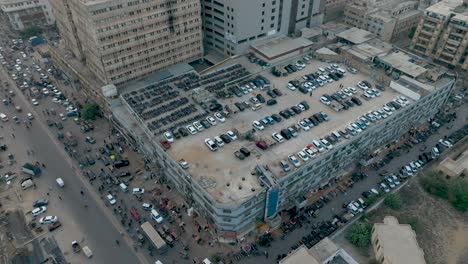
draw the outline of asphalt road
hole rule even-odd
[[[48,129],[43,120],[38,120],[38,114],[33,111],[33,107],[21,94],[14,97],[15,105],[19,105],[24,109],[22,114],[23,118],[27,112],[33,113],[37,117],[28,131],[24,125],[15,125],[11,119],[9,126],[14,126],[16,130],[7,132],[15,133],[14,139],[10,133],[4,135],[10,146],[25,146],[29,149],[34,149],[36,158],[40,162],[46,164],[44,171],[38,182],[41,186],[49,186],[53,188],[50,192],[50,198],[64,204],[62,207],[66,214],[73,219],[73,224],[83,231],[83,236],[79,239],[84,239],[85,243],[93,250],[94,255],[92,259],[89,263],[141,263],[133,251],[127,244],[122,241],[121,236],[119,232],[95,201],[85,201],[93,198],[88,196],[84,199],[79,192],[86,189],[80,177],[75,171],[62,146],[57,144],[52,133]],[[8,116],[18,115],[12,107],[6,107],[2,104],[1,108]],[[16,86],[7,75],[2,67],[1,74],[3,80],[9,80],[11,89]],[[55,179],[61,177],[65,183],[65,188],[58,188]],[[121,242],[119,246],[114,241],[119,238]],[[88,205],[87,209],[83,208],[85,203]],[[16,93],[20,94],[19,90],[16,89]],[[4,131],[9,129],[5,126]],[[68,223],[63,223],[65,227]],[[56,199],[60,196],[61,199]]]
[[[465,103],[457,111],[458,116],[456,120],[448,124],[442,126],[437,133],[431,135],[425,143],[420,143],[411,149],[408,153],[402,152],[401,156],[395,158],[389,163],[377,171],[373,170],[368,171],[369,177],[359,182],[355,183],[353,187],[347,190],[346,194],[340,194],[322,208],[319,215],[316,219],[311,218],[312,223],[323,221],[332,220],[334,215],[342,211],[342,204],[347,203],[362,196],[362,192],[366,191],[372,188],[379,190],[376,184],[383,179],[379,176],[380,172],[386,171],[389,173],[397,173],[400,168],[413,160],[417,160],[418,155],[421,154],[420,149],[423,145],[430,147],[434,146],[440,138],[447,136],[465,125],[468,117],[468,107]],[[274,241],[269,248],[260,248],[260,250],[269,252],[269,260],[264,257],[250,257],[241,259],[240,263],[276,263],[276,256],[279,254],[286,254],[290,251],[292,246],[298,243],[302,237],[310,232],[310,228],[305,225],[301,228],[297,228],[293,231],[287,234],[284,240]]]

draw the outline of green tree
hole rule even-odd
[[[387,206],[392,209],[397,210],[401,208],[402,202],[401,197],[397,194],[392,194],[394,193],[390,194],[385,198],[384,203]]]
[[[408,218],[401,218],[400,221],[401,224],[409,224],[416,233],[418,233],[422,230],[420,230],[421,227],[418,219],[416,218],[418,217],[410,217]]]
[[[449,197],[449,202],[458,210],[464,212],[468,210],[468,180],[467,180],[463,178],[457,178],[450,184]]]
[[[432,171],[426,173],[419,178],[422,186],[426,191],[433,195],[443,198],[447,199],[449,191],[448,186],[448,182],[439,173]]]
[[[31,37],[39,35],[43,32],[43,29],[40,27],[36,25],[33,25],[20,32],[20,36],[24,39],[28,39]]]
[[[86,104],[83,109],[82,117],[86,120],[95,120],[96,118],[101,116],[101,113],[98,105],[94,103],[89,103],[91,104]]]
[[[416,29],[416,27],[412,27],[409,31],[408,33],[408,37],[411,39],[414,37]]]
[[[367,247],[370,244],[371,240],[372,225],[369,223],[365,223],[361,222],[363,223],[358,223],[352,226],[345,236],[348,241],[354,245],[361,248]]]

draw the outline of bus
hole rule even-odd
[[[149,222],[146,222],[141,225],[141,229],[146,236],[154,246],[161,255],[167,251],[167,245],[166,243],[157,232]]]

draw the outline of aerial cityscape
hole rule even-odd
[[[218,263],[343,264],[468,264],[468,0],[59,0],[0,0],[0,247],[0,263],[11,264],[69,263],[130,264]]]

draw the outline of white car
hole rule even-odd
[[[31,113],[27,113],[27,117],[29,120],[33,120],[34,118],[34,117]]]
[[[216,151],[218,148],[218,147],[215,143],[214,141],[209,138],[207,138],[206,140],[205,138],[205,143],[208,148],[212,151]]]
[[[52,101],[54,103],[61,103],[61,100],[57,98],[53,98]]]
[[[36,106],[39,105],[39,102],[35,99],[30,100],[32,101],[32,104]]]
[[[195,121],[194,123],[193,121],[193,126],[200,132],[204,130],[204,128],[199,121]]]
[[[218,112],[214,114],[215,118],[219,121],[221,122],[225,122],[226,119],[225,118],[221,113]]]
[[[106,197],[109,203],[112,205],[116,204],[116,201],[114,197],[110,194],[109,193]]]
[[[42,207],[35,208],[35,209],[31,211],[32,216],[35,217],[45,212],[46,212],[47,208],[46,206],[40,206]]]
[[[272,135],[273,139],[274,139],[279,143],[281,143],[285,141],[284,137],[277,133],[272,133]]]
[[[132,193],[136,195],[137,194],[144,194],[145,190],[142,188],[133,188],[132,191]]]
[[[212,117],[210,116],[205,119],[213,126],[217,124],[216,120]]]
[[[194,135],[197,134],[197,130],[191,125],[189,125],[186,127],[190,134]]]
[[[61,113],[60,112],[59,116],[62,121],[63,121],[67,120],[67,116],[65,114]]]
[[[300,158],[304,161],[308,161],[309,160],[309,156],[304,152],[303,151],[299,151],[297,154],[299,157]]]
[[[225,133],[232,139],[230,140],[234,140],[233,141],[237,139],[237,135],[232,131],[230,130]]]
[[[447,140],[441,139],[440,138],[439,143],[448,148],[452,147],[454,145]]]
[[[48,88],[44,88],[43,87],[42,92],[44,95],[48,95],[49,94],[49,90],[46,89]]]
[[[310,128],[303,120],[299,120],[301,121],[298,121],[298,125],[305,131],[309,131],[310,129]]]
[[[265,128],[260,122],[255,120],[252,124],[253,126],[254,127],[259,130],[264,130]]]
[[[170,143],[174,142],[174,138],[172,134],[168,131],[167,130],[164,134],[164,138]]]
[[[288,82],[287,88],[291,90],[291,91],[295,91],[297,89],[293,84],[289,83]]]
[[[357,83],[357,86],[362,89],[365,90],[369,89],[369,87],[363,82],[361,81]]]
[[[289,155],[288,158],[293,165],[294,167],[298,168],[300,165],[300,161],[293,155]]]
[[[49,224],[54,223],[58,221],[58,217],[56,216],[46,216],[44,217],[43,217],[38,221],[42,224]]]

